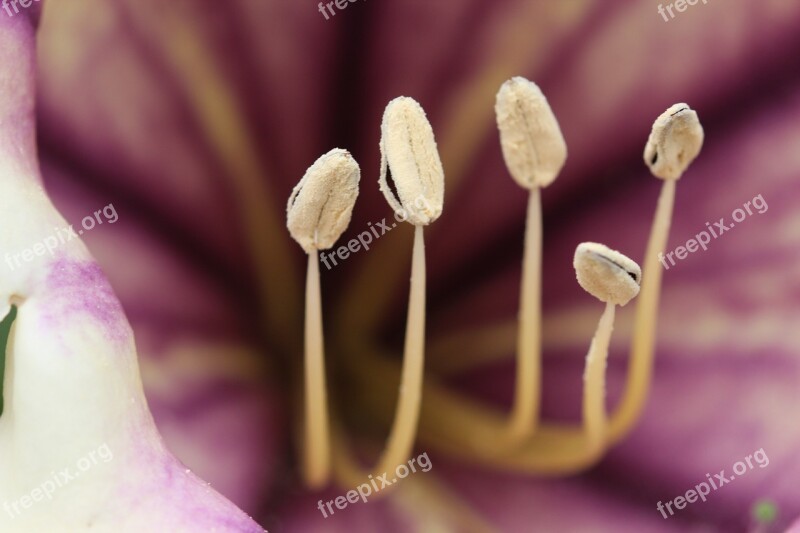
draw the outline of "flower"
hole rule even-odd
[[[166,439],[181,458],[246,510],[287,531],[326,527],[357,531],[393,519],[401,530],[419,521],[452,527],[461,513],[504,530],[670,529],[689,522],[730,529],[749,526],[751,505],[765,497],[775,502],[784,525],[800,514],[795,453],[800,431],[786,415],[797,402],[797,218],[791,208],[798,167],[796,39],[800,8],[775,0],[756,7],[704,5],[665,22],[652,6],[590,3],[474,2],[353,3],[326,21],[312,6],[262,2],[196,2],[162,6],[68,2],[47,6],[40,36],[40,146],[47,187],[70,221],[112,201],[120,210],[119,226],[86,238],[125,307],[137,336],[149,400]],[[704,119],[705,152],[680,182],[669,250],[761,194],[770,207],[665,271],[653,389],[639,423],[597,466],[580,476],[558,480],[507,474],[523,470],[511,464],[471,463],[436,426],[465,414],[463,406],[425,395],[418,445],[433,457],[434,471],[405,482],[389,500],[350,508],[327,519],[316,513],[317,495],[307,495],[291,481],[290,422],[297,419],[287,381],[302,349],[300,256],[283,229],[282,204],[307,166],[334,145],[348,149],[362,167],[364,185],[377,176],[380,115],[386,102],[399,95],[411,95],[425,107],[437,137],[447,184],[446,209],[428,234],[428,375],[463,401],[502,413],[510,400],[525,197],[506,173],[493,120],[494,95],[502,82],[517,74],[538,81],[556,113],[571,154],[560,178],[544,193],[544,419],[573,420],[578,416],[582,361],[600,310],[576,285],[569,261],[579,241],[600,241],[638,260],[643,251],[659,185],[640,161],[652,118],[676,101],[689,101]],[[324,274],[331,388],[351,438],[371,449],[391,424],[397,377],[392,355],[400,352],[410,232],[398,227],[371,249]],[[762,447],[770,462],[665,521],[656,507]],[[612,407],[624,383],[631,314],[620,311],[608,369]],[[355,233],[388,215],[377,188],[363,185],[350,228]],[[353,487],[342,487],[323,495],[326,500]]]

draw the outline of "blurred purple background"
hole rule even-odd
[[[177,457],[273,531],[419,531],[464,529],[453,517],[464,507],[499,531],[779,531],[800,515],[800,329],[800,4],[787,0],[699,3],[665,22],[656,2],[420,0],[354,1],[327,21],[313,1],[49,1],[39,31],[39,144],[47,188],[70,223],[112,202],[120,219],[85,236],[116,290],[136,331],[146,392],[160,429]],[[435,468],[386,500],[352,507],[324,520],[315,505],[353,487],[334,487],[320,496],[299,487],[294,434],[300,414],[296,372],[301,360],[303,254],[283,226],[288,192],[317,157],[335,146],[349,150],[362,166],[361,192],[345,242],[391,213],[378,189],[380,120],[385,103],[399,95],[412,96],[426,109],[436,135],[447,179],[444,214],[428,231],[428,369],[460,392],[506,410],[511,396],[526,193],[513,182],[503,164],[494,119],[494,95],[502,82],[517,74],[539,83],[559,120],[570,151],[565,169],[544,197],[545,413],[548,419],[579,421],[583,359],[602,307],[578,287],[570,263],[580,241],[601,241],[641,262],[660,184],[643,165],[641,154],[653,121],[669,104],[684,101],[697,110],[706,132],[705,150],[679,183],[670,251],[759,194],[769,206],[664,273],[654,387],[643,418],[632,434],[586,474],[551,480],[453,460],[427,447]],[[345,352],[348,335],[399,358],[402,347],[411,231],[396,229],[323,276],[330,385],[353,440],[371,451],[383,443],[392,414],[376,412],[351,369],[376,354]],[[664,521],[655,502],[669,500],[762,447],[771,462]],[[619,313],[609,368],[610,407],[623,387],[633,308]],[[765,500],[776,506],[779,518],[769,525],[754,523],[751,510]]]

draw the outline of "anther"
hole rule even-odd
[[[441,215],[444,195],[444,172],[437,148],[432,128],[422,107],[414,99],[407,97],[398,97],[391,101],[385,109],[381,129],[381,171],[379,181],[380,188],[390,205],[396,213],[403,213],[410,223],[416,226],[424,226],[433,222]],[[392,179],[396,195],[388,183],[387,179]]]
[[[659,116],[653,125],[652,130],[644,151],[644,161],[650,169],[653,175],[668,180],[678,180],[701,150],[704,138],[704,133],[696,112],[683,102],[672,106]]]
[[[333,149],[316,160],[293,190],[287,204],[287,226],[291,235],[307,253],[311,254],[318,250],[330,248],[347,228],[358,193],[358,186],[360,178],[360,167],[347,150]]]
[[[566,144],[555,116],[540,88],[534,83],[522,77],[514,77],[503,84],[497,95],[495,108],[503,155],[507,166],[512,176],[519,185],[527,189],[537,186],[545,187],[552,183],[564,165],[567,154]]]
[[[641,269],[634,261],[602,244],[586,242],[579,245],[576,250],[574,257],[574,265],[578,281],[582,288],[603,302],[623,306],[638,294],[640,287]]]

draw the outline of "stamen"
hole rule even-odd
[[[541,304],[542,220],[540,187],[545,187],[554,181],[566,161],[566,144],[557,121],[544,95],[536,84],[522,77],[515,77],[503,84],[497,94],[495,108],[503,156],[510,173],[518,185],[530,190],[527,212],[520,303],[515,394],[508,427],[508,433],[512,443],[518,443],[531,436],[538,427],[540,412],[541,366]]]
[[[639,293],[639,285],[637,280],[641,278],[641,270],[637,264],[625,256],[599,243],[582,243],[577,247],[574,258],[574,265],[578,281],[582,288],[606,304],[605,310],[599,322],[587,356],[584,378],[583,415],[589,450],[598,456],[603,452],[606,439],[607,422],[605,408],[605,379],[609,345],[612,332],[616,305],[623,306]]]
[[[611,419],[610,426],[610,440],[615,443],[624,437],[641,415],[652,379],[658,306],[663,272],[657,257],[666,249],[674,203],[677,179],[682,175],[701,150],[704,136],[703,130],[696,113],[685,104],[676,104],[660,115],[653,125],[653,129],[644,151],[644,159],[654,176],[664,179],[644,259],[644,276],[635,314],[627,379],[622,398]]]
[[[444,174],[431,127],[421,106],[411,98],[401,97],[390,102],[385,111],[382,127],[381,150],[382,154],[380,187],[391,207],[405,215],[406,220],[415,226],[407,323],[399,391],[394,420],[386,446],[373,472],[379,475],[394,469],[408,459],[415,443],[420,415],[424,370],[426,270],[424,247],[423,228],[441,215],[444,192]],[[345,483],[362,482],[367,476],[348,466],[337,470],[338,475],[346,476]],[[399,199],[386,181],[390,170]],[[351,465],[351,461],[344,459],[341,465]]]
[[[287,206],[287,225],[292,236],[308,254],[308,263],[306,284],[305,333],[305,448],[303,468],[304,481],[311,488],[319,488],[327,484],[330,477],[330,438],[325,370],[321,294],[317,253],[321,249],[330,248],[342,234],[349,223],[358,193],[360,170],[356,161],[344,150],[334,149],[321,157],[309,168],[290,196]]]
[[[419,422],[424,369],[426,272],[423,233],[423,227],[437,219],[442,211],[444,192],[444,174],[432,129],[421,106],[411,98],[402,97],[391,100],[385,111],[382,126],[381,149],[382,155],[380,187],[392,208],[405,211],[409,222],[415,225],[409,300],[400,391],[394,421],[387,444],[376,471],[382,473],[407,460],[413,448]],[[399,205],[386,182],[387,166],[390,170],[399,198]]]

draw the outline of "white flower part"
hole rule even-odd
[[[567,153],[567,147],[557,120],[544,95],[536,84],[522,77],[514,77],[503,84],[497,94],[495,109],[503,156],[510,173],[515,181],[524,188],[545,187],[553,182],[565,164]]]
[[[397,97],[387,105],[382,120],[380,145],[381,153],[381,171],[379,181],[380,189],[393,210],[415,226],[429,225],[442,214],[444,191],[444,172],[431,126],[422,107],[414,99],[407,97]],[[386,177],[390,171],[396,195],[389,184]]]
[[[291,235],[307,253],[313,253],[318,250],[331,248],[349,225],[357,196],[360,177],[360,169],[354,158],[345,150],[336,148],[318,158],[306,172],[291,194],[287,206],[287,226]]]
[[[584,242],[577,247],[574,257],[574,266],[579,284],[585,290],[603,302],[624,306],[639,293],[641,279],[641,269],[637,263],[620,253],[598,243]]]
[[[53,255],[44,254],[11,270],[5,260],[0,265],[0,301],[4,318],[13,303],[18,309],[7,345],[3,394],[4,408],[0,421],[0,531],[7,533],[98,531],[112,533],[151,531],[192,532],[196,531],[257,532],[264,531],[243,512],[188,470],[166,448],[148,409],[141,382],[132,330],[106,277],[78,238],[59,244]],[[39,242],[56,228],[67,228],[67,222],[57,213],[36,180],[11,179],[0,170],[0,211],[1,215],[0,252],[12,255]]]
[[[654,123],[643,154],[644,162],[650,169],[653,175],[662,179],[675,180],[679,179],[700,152],[704,141],[704,132],[699,120],[697,113],[684,103],[679,103],[672,106],[659,116]]]
[[[133,332],[107,279],[80,239],[49,200],[41,184],[36,157],[33,106],[35,87],[33,61],[35,53],[34,31],[22,14],[0,21],[0,54],[9,61],[0,62],[0,76],[3,80],[0,111],[0,319],[7,319],[12,305],[18,308],[5,349],[3,391],[4,408],[0,420],[0,531],[4,533],[72,533],[86,531],[101,533],[177,532],[262,532],[263,528],[191,472],[166,449],[147,406],[139,372]]]

